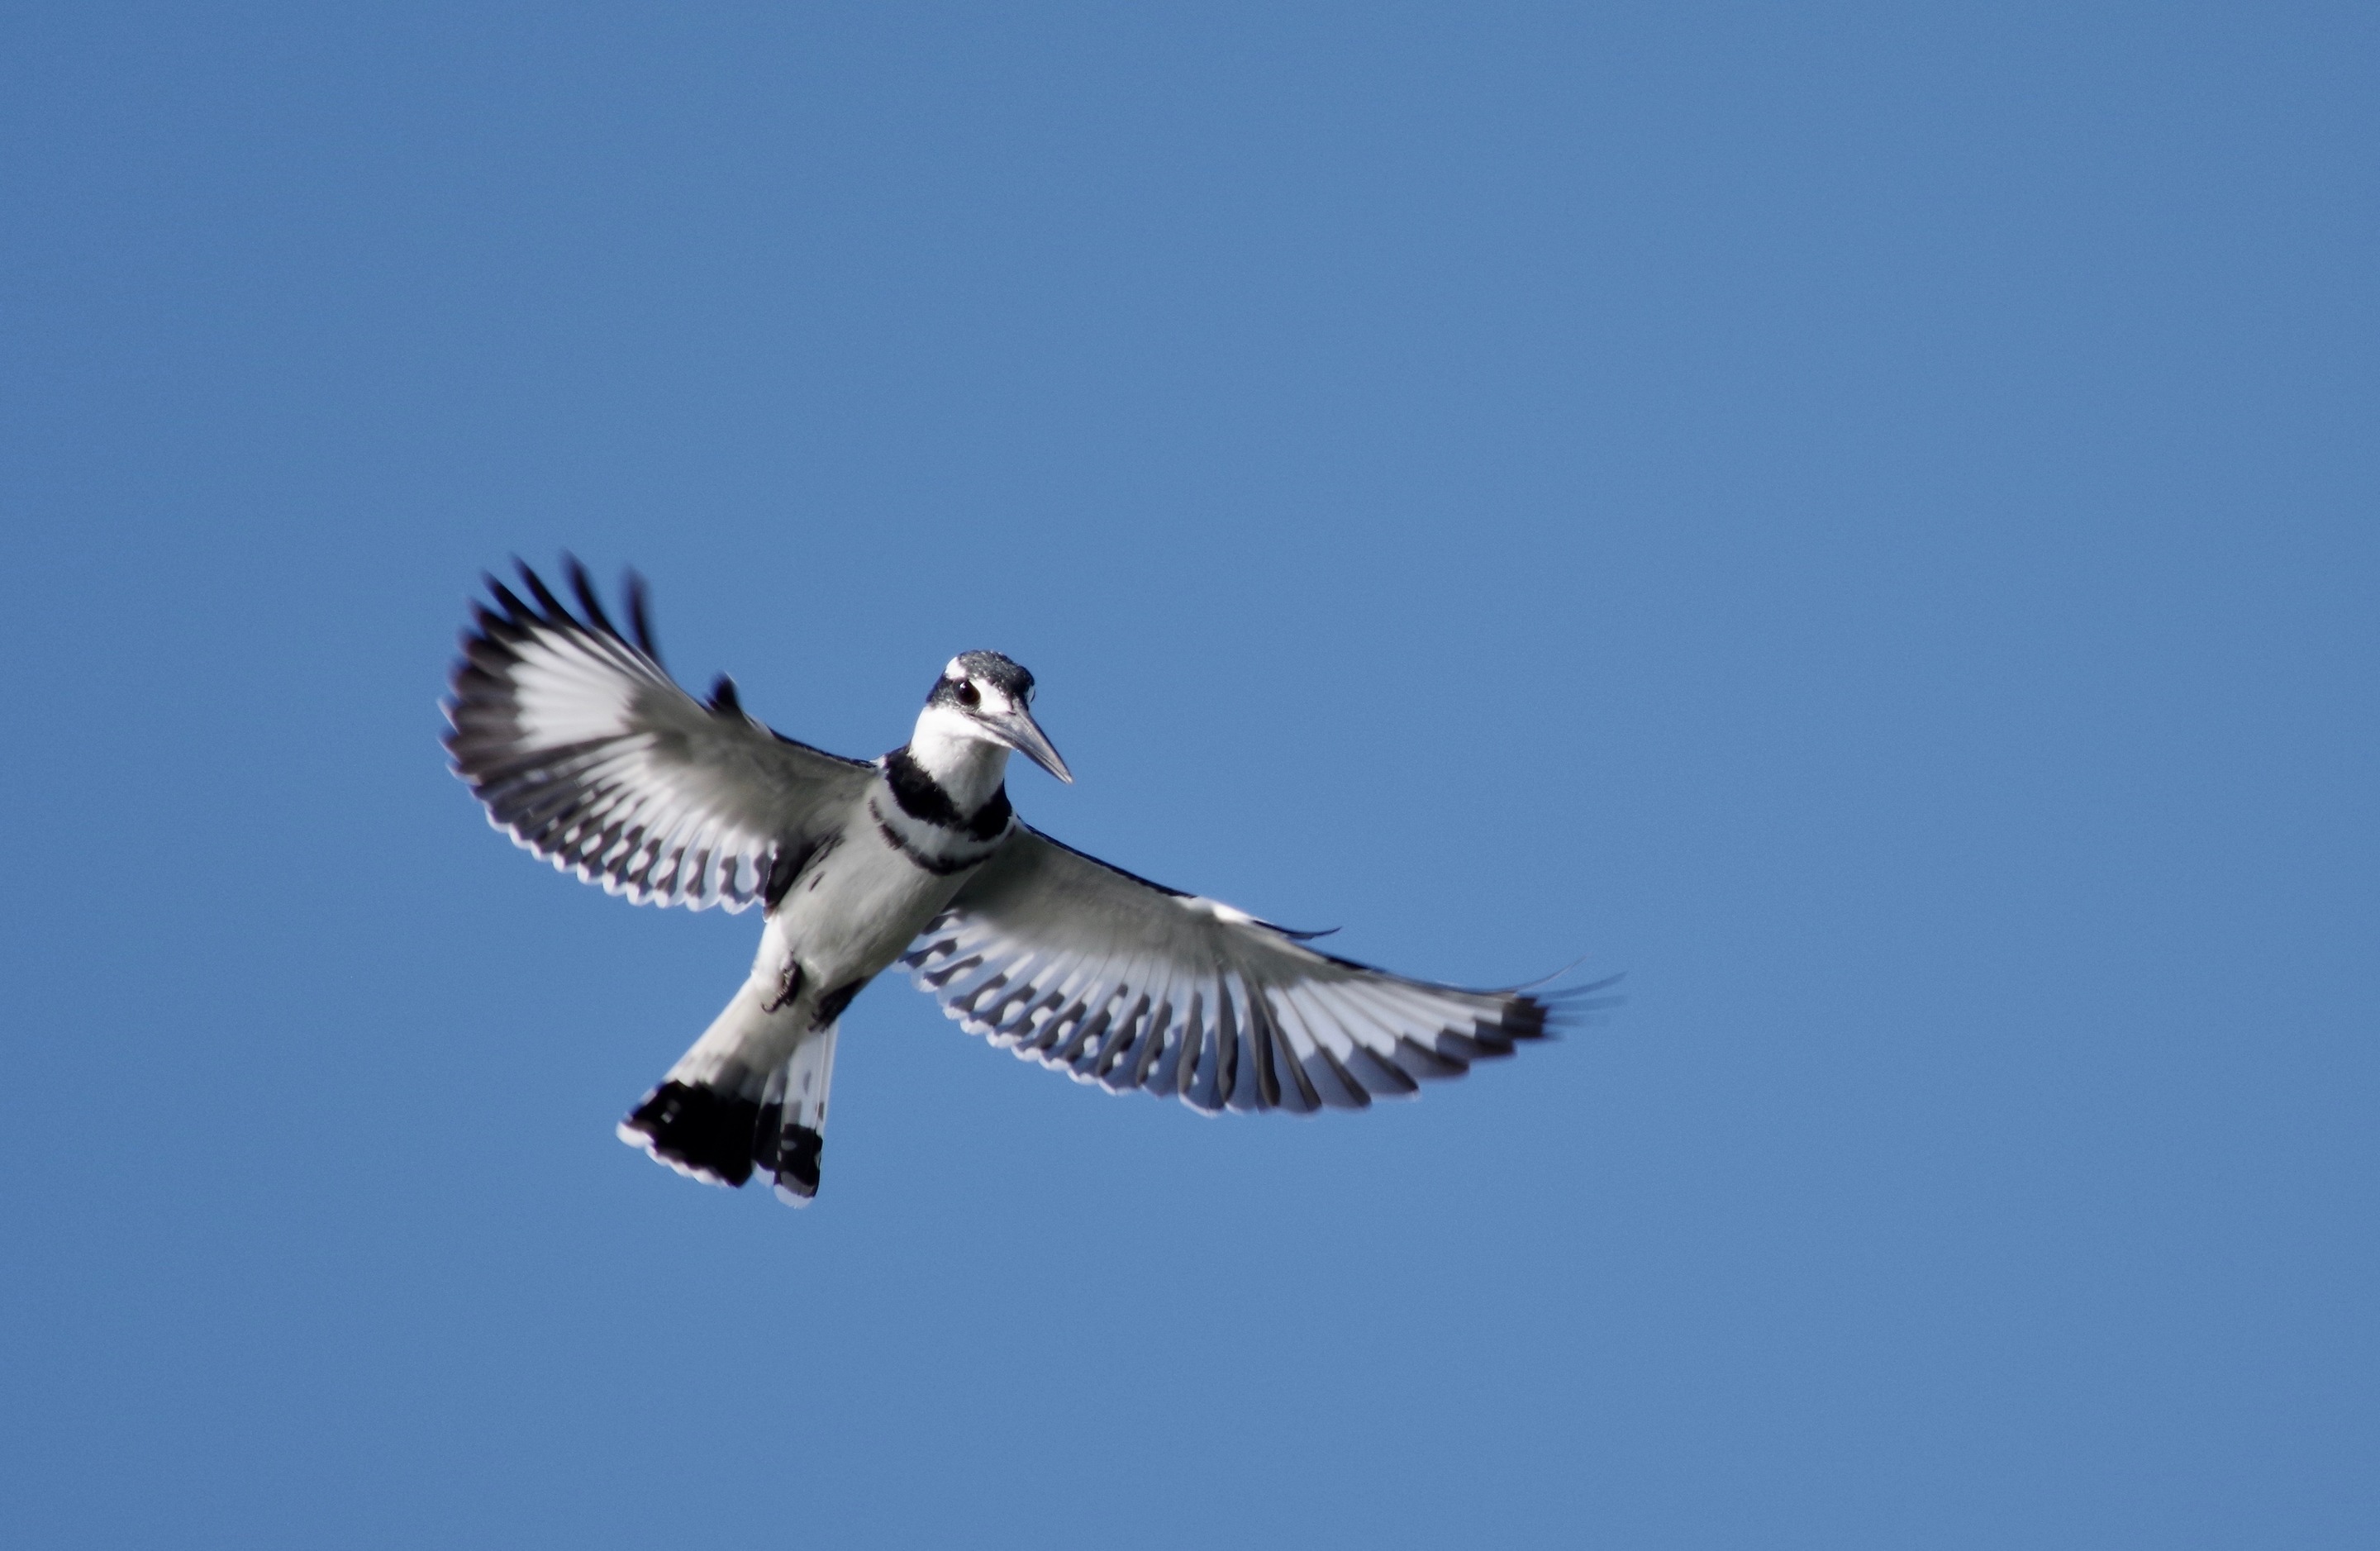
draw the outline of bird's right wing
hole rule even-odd
[[[1587,1007],[1572,994],[1465,989],[1411,979],[1314,951],[1294,935],[1220,903],[1167,890],[1072,850],[1020,824],[903,958],[917,983],[967,1029],[1029,1059],[1118,1091],[1141,1087],[1208,1111],[1366,1107],[1373,1097],[1411,1095],[1418,1080],[1460,1075],[1473,1060],[1504,1054],[1548,1033],[1548,1018]]]
[[[743,714],[727,680],[706,707],[680,688],[661,666],[645,623],[641,591],[632,577],[628,600],[633,642],[611,624],[582,568],[570,562],[569,578],[584,616],[575,613],[526,565],[520,569],[532,603],[490,578],[492,604],[479,604],[450,683],[448,747],[455,770],[486,806],[492,822],[525,848],[633,902],[740,910],[770,894],[867,788],[873,768],[784,739]]]

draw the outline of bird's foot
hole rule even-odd
[[[762,1004],[761,1011],[765,1013],[774,1013],[794,1002],[799,995],[803,981],[803,973],[798,961],[789,954],[780,978],[779,989],[775,996]]]

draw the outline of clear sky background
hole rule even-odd
[[[0,432],[9,869],[0,1272],[0,1486],[11,1544],[30,1545],[2366,1546],[2380,1542],[2378,736],[2380,15],[2368,6],[2060,4],[1975,6],[11,6],[0,52]],[[669,660],[799,737],[864,756],[896,745],[945,658],[992,646],[1029,664],[1077,787],[1016,771],[1023,814],[1075,844],[1419,975],[1475,984],[1625,969],[1631,1003],[1606,1025],[1360,1117],[1220,1119],[1076,1086],[968,1039],[903,982],[880,983],[847,1015],[822,1198],[808,1214],[680,1181],[611,1133],[743,975],[757,919],[632,909],[515,851],[443,769],[437,696],[478,571],[562,549],[650,575]]]

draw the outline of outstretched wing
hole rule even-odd
[[[1021,825],[904,956],[916,982],[969,1031],[1083,1081],[1175,1097],[1204,1111],[1366,1107],[1373,1097],[1411,1095],[1420,1081],[1461,1075],[1474,1060],[1512,1053],[1517,1042],[1544,1037],[1551,1019],[1588,1005],[1571,996],[1463,989],[1413,980],[1311,950],[1294,935],[1216,902],[1164,889],[1099,862]]]
[[[581,609],[574,614],[526,564],[520,568],[530,603],[490,577],[491,604],[476,604],[446,705],[453,768],[516,843],[633,902],[742,910],[791,877],[818,839],[865,789],[872,769],[785,739],[744,715],[724,678],[708,707],[687,695],[662,670],[646,627],[641,587],[632,576],[627,596],[634,643],[611,624],[582,567],[569,561],[569,579]]]

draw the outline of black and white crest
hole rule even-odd
[[[993,688],[1017,705],[1030,704],[1037,685],[1031,673],[1002,653],[985,650],[971,650],[954,657],[929,694],[929,703],[964,704],[962,688],[970,682]]]

